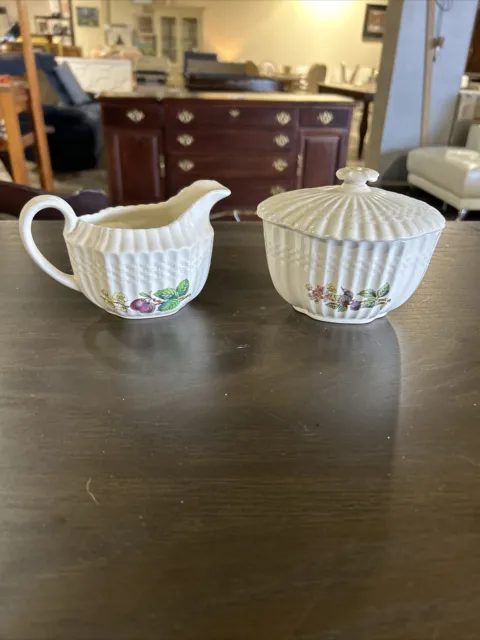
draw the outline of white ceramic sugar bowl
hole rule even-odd
[[[273,283],[279,294],[297,310],[319,320],[338,323],[361,324],[382,317],[405,302],[418,287],[425,273],[440,235],[445,225],[444,217],[431,206],[407,196],[367,186],[367,181],[376,181],[379,175],[375,170],[364,168],[345,168],[337,171],[337,177],[345,182],[341,185],[306,189],[282,193],[267,199],[259,205],[257,213],[263,220],[265,241],[268,264]]]

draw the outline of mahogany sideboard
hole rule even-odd
[[[195,93],[183,92],[167,93],[107,94],[101,97],[110,197],[113,205],[158,202],[175,195],[178,191],[197,179],[215,179],[231,189],[232,194],[226,202],[231,209],[255,209],[258,203],[273,194],[292,189],[335,184],[335,170],[345,165],[349,132],[354,102],[342,96],[277,93]]]

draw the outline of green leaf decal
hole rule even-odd
[[[177,298],[172,298],[168,300],[167,300],[157,307],[158,312],[159,311],[167,311],[175,309],[180,303],[180,300]]]
[[[326,306],[333,309],[337,309],[337,304],[332,302],[328,302],[327,301]]]
[[[139,295],[141,297],[149,298],[151,297],[150,294],[149,294],[145,292],[140,292]]]
[[[377,292],[375,290],[371,289],[365,289],[361,291],[356,295],[362,296],[368,298],[375,297],[377,296]]]
[[[183,279],[178,285],[176,289],[176,295],[179,297],[185,296],[187,293],[189,289],[189,283],[188,279]]]
[[[363,301],[362,302],[362,308],[372,308],[375,306],[376,302],[376,298],[369,298]]]
[[[338,305],[337,308],[337,309],[339,312],[343,312],[347,311],[347,306],[342,305]]]
[[[168,300],[177,296],[175,289],[171,288],[166,288],[156,291],[153,295],[156,297],[160,298],[164,300]]]
[[[388,283],[387,283],[378,289],[377,294],[378,297],[383,297],[388,295],[390,291],[390,287]]]
[[[333,283],[328,283],[326,286],[327,291],[330,293],[336,294],[337,289],[336,288]]]
[[[382,306],[386,304],[389,300],[384,298],[382,299],[377,299],[376,302],[376,306],[380,305]]]

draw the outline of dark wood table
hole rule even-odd
[[[360,160],[363,155],[363,150],[365,137],[368,130],[369,111],[370,103],[374,100],[377,87],[373,84],[360,85],[360,86],[342,83],[320,83],[318,87],[318,93],[341,95],[352,98],[363,103],[363,107],[362,116],[359,127],[359,134],[358,157]]]
[[[211,275],[202,296],[174,317],[130,323],[102,312],[82,296],[54,282],[33,264],[20,244],[16,223],[0,223],[0,407],[0,558],[1,576],[0,639],[26,640],[477,640],[480,627],[480,484],[479,311],[480,223],[449,223],[422,286],[406,305],[371,325],[353,327],[324,324],[294,312],[275,292],[267,272],[260,224],[217,224]],[[58,222],[39,222],[33,230],[43,251],[62,269],[69,265]]]

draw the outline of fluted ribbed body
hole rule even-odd
[[[345,184],[340,186],[306,189],[277,195],[260,204],[257,213],[263,220],[268,265],[274,285],[281,296],[298,310],[317,319],[341,323],[366,323],[384,315],[405,302],[414,292],[422,280],[445,222],[440,213],[426,204],[405,196],[367,187],[366,180],[375,180],[378,174],[370,169],[342,169],[337,175],[345,180]]]

